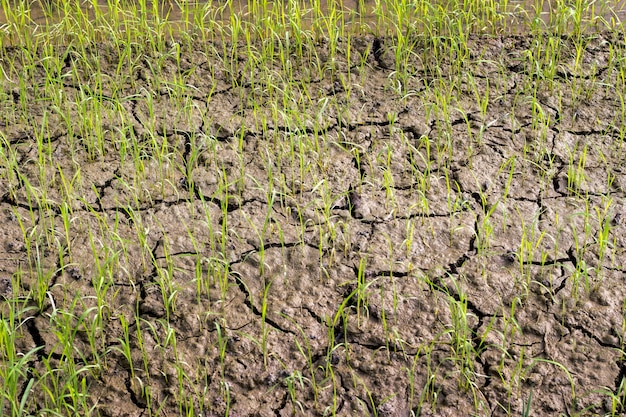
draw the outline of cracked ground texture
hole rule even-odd
[[[624,360],[625,250],[624,191],[626,186],[623,60],[626,56],[625,38],[607,34],[584,37],[582,55],[576,53],[577,40],[558,37],[471,37],[466,48],[414,38],[412,53],[399,65],[394,54],[395,39],[364,37],[339,42],[336,54],[325,41],[292,57],[288,70],[277,60],[254,66],[254,50],[216,43],[176,44],[156,55],[140,50],[131,58],[107,43],[79,50],[74,46],[31,54],[23,48],[4,48],[0,64],[6,75],[0,93],[0,212],[4,221],[0,233],[1,310],[16,357],[23,358],[13,397],[19,401],[27,391],[26,413],[44,414],[57,406],[49,387],[81,386],[82,409],[101,416],[194,415],[218,416],[357,415],[403,416],[414,415],[521,415],[528,404],[536,415],[598,415],[624,412],[626,367]],[[555,70],[536,57],[547,45],[558,50]],[[12,352],[5,344],[0,355],[7,364]]]

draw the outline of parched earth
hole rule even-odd
[[[336,55],[324,40],[284,60],[263,61],[252,49],[215,43],[169,44],[163,54],[138,49],[133,57],[106,43],[81,50],[74,46],[55,48],[56,61],[17,47],[2,50],[3,88],[1,96],[0,267],[4,323],[13,323],[16,354],[25,356],[16,396],[29,392],[27,412],[45,415],[56,404],[49,387],[80,386],[87,395],[83,407],[103,416],[194,415],[268,416],[307,415],[521,415],[529,405],[532,415],[599,415],[624,413],[626,366],[624,360],[625,256],[625,174],[624,36],[616,33],[584,37],[472,36],[466,48],[448,39],[410,38],[412,53],[396,61],[394,39],[364,36],[338,42]]]

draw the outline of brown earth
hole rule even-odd
[[[57,376],[62,384],[69,370],[98,364],[80,371],[95,414],[104,416],[193,415],[271,416],[304,415],[521,415],[528,401],[533,415],[623,413],[624,389],[625,223],[619,218],[624,209],[624,83],[620,61],[626,54],[623,36],[607,34],[585,37],[582,58],[576,62],[576,39],[476,36],[454,57],[453,45],[416,38],[402,73],[394,72],[393,40],[365,36],[339,42],[334,58],[326,41],[292,59],[293,83],[284,85],[284,67],[276,60],[272,67],[249,69],[250,51],[236,47],[238,59],[225,65],[226,44],[182,45],[182,55],[140,53],[132,61],[107,43],[87,50],[87,59],[77,59],[72,47],[58,49],[59,69],[53,82],[72,118],[66,121],[43,92],[47,67],[43,60],[27,70],[25,49],[3,50],[2,151],[16,155],[17,166],[2,165],[0,255],[6,321],[9,302],[24,309],[14,343],[21,354],[40,348],[26,360],[22,388],[32,376],[49,382],[48,368],[64,369]],[[556,72],[531,62],[529,53],[557,43]],[[34,385],[27,411],[46,414],[46,381]],[[59,334],[71,329],[74,356],[61,352]],[[133,365],[122,353],[123,321],[128,323]],[[16,73],[29,70],[32,83],[25,94],[14,82]],[[89,136],[101,131],[105,140],[99,149],[89,147]],[[94,340],[90,340],[84,323],[94,321],[101,311]],[[80,105],[96,116],[93,124],[81,122]],[[47,151],[38,149],[34,138],[45,129]],[[14,115],[15,108],[28,108],[30,121]],[[103,75],[101,85],[92,77],[96,67]],[[267,74],[275,74],[275,88],[266,84]],[[70,225],[63,225],[63,210],[69,210]]]

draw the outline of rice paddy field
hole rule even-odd
[[[4,416],[618,416],[626,414],[626,43],[624,3],[614,1],[374,0],[229,0],[197,3],[170,1],[0,0],[0,414]]]

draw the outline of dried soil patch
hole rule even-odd
[[[43,92],[51,70],[43,60],[28,69],[24,49],[5,49],[2,64],[8,76],[0,96],[2,133],[0,262],[3,320],[9,321],[9,306],[22,308],[14,348],[19,355],[39,349],[25,359],[18,398],[35,377],[27,408],[34,415],[54,405],[46,384],[68,384],[72,369],[84,383],[88,406],[98,415],[322,415],[458,415],[460,409],[478,415],[520,415],[529,398],[537,415],[623,413],[610,399],[624,400],[624,247],[624,84],[617,57],[626,50],[622,37],[606,34],[585,38],[582,57],[576,55],[576,39],[533,39],[524,36],[472,37],[463,56],[441,55],[445,48],[419,37],[400,74],[395,71],[394,39],[364,37],[340,42],[336,56],[323,41],[293,58],[289,83],[282,63],[273,61],[251,70],[249,50],[235,46],[237,60],[226,60],[223,45],[183,45],[179,59],[171,50],[155,57],[138,51],[133,69],[111,44],[97,45],[79,60],[72,48],[59,48],[55,84],[62,108]],[[560,45],[556,73],[544,62],[528,58],[553,41]],[[32,87],[21,91],[11,74],[31,70]],[[42,151],[34,139],[41,130],[48,139]],[[15,115],[15,108],[28,108],[29,121]],[[69,352],[59,341],[72,340]]]

